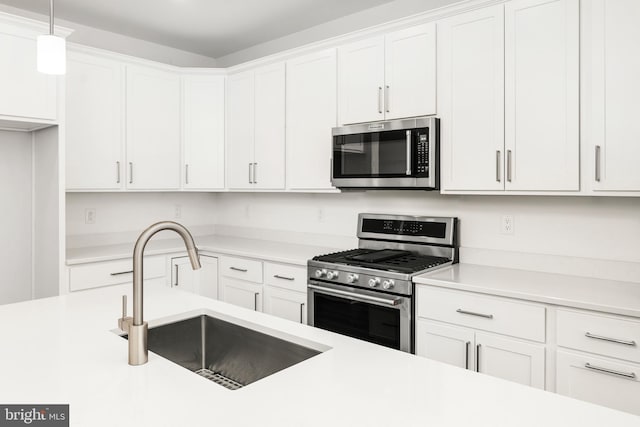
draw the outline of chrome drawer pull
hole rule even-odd
[[[591,364],[587,362],[584,366],[585,368],[599,372],[610,374],[630,379],[635,379],[637,375],[633,372],[628,373],[609,369],[596,366]]]
[[[481,344],[477,344],[476,347],[476,372],[480,373],[480,352]]]
[[[290,277],[278,275],[277,274],[273,276],[275,278],[284,280],[293,281],[296,279],[292,277]]]
[[[623,340],[592,334],[590,332],[586,332],[585,337],[604,341],[616,343],[625,345],[630,346],[636,346],[636,342],[632,340],[628,341],[627,340]]]
[[[464,310],[460,309],[457,309],[456,312],[462,314],[475,316],[489,319],[493,319],[494,316],[491,314],[485,314],[474,312]]]
[[[232,267],[228,267],[232,270],[240,272],[244,272],[242,273],[249,271],[246,269],[244,269],[231,266]]]
[[[128,271],[118,272],[110,273],[110,276],[117,276],[122,275],[129,274],[133,273],[133,270]]]
[[[465,369],[469,369],[469,351],[470,341],[467,341],[465,344]]]

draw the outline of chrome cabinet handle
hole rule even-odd
[[[273,276],[275,278],[290,281],[294,281],[295,279],[294,277],[290,277],[278,275],[277,274]]]
[[[476,353],[475,357],[476,361],[476,372],[480,372],[480,352],[481,344],[477,344],[476,347]]]
[[[383,113],[382,104],[382,87],[378,87],[378,110],[379,114],[381,114]]]
[[[257,167],[258,163],[253,163],[253,183],[256,184],[258,183],[257,178]]]
[[[185,164],[185,184],[189,184],[189,164]]]
[[[595,181],[600,183],[601,179],[601,160],[600,162],[601,154],[601,146],[597,145],[595,147]]]
[[[232,266],[230,267],[228,267],[232,270],[240,272],[246,272],[249,270],[245,269]]]
[[[307,288],[326,294],[338,296],[343,296],[346,298],[354,300],[354,301],[371,302],[388,305],[391,306],[395,306],[401,303],[401,299],[399,298],[391,299],[383,298],[360,294],[345,291],[309,284]]]
[[[390,86],[386,84],[385,89],[384,99],[385,105],[385,110],[388,114],[390,111],[389,102],[389,98]]]
[[[465,369],[469,369],[469,347],[471,343],[472,342],[468,341],[465,344]]]
[[[406,133],[406,175],[410,176],[412,172],[412,159],[411,152],[412,154],[411,145],[411,137],[412,133],[411,130],[407,130]]]
[[[255,292],[254,295],[254,311],[258,311],[258,300],[259,292]]]
[[[117,175],[116,173],[117,178],[116,183],[119,184],[120,184],[121,180],[120,169],[120,161],[116,161],[116,169]]]
[[[305,303],[301,303],[300,306],[300,323],[304,323],[304,311]]]
[[[179,267],[178,265],[174,265],[175,271],[175,281],[174,286],[179,286]]]
[[[497,182],[501,182],[500,166],[501,166],[501,152],[500,150],[496,150],[496,180]]]
[[[632,340],[624,340],[613,338],[603,336],[594,334],[589,333],[591,332],[585,332],[585,337],[598,340],[621,344],[629,346],[636,346],[636,342]]]
[[[491,314],[485,314],[474,312],[468,311],[461,309],[457,309],[456,312],[462,314],[480,317],[489,319],[493,319],[494,316]]]
[[[133,182],[133,163],[131,162],[129,162],[129,183],[132,184]]]
[[[133,270],[129,270],[131,271],[126,271],[110,273],[110,276],[116,276],[128,274],[132,274],[133,272]]]
[[[507,181],[510,182],[512,181],[512,152],[511,150],[507,150]]]
[[[587,362],[584,366],[586,368],[595,371],[618,376],[630,379],[634,379],[636,378],[636,374],[634,372],[630,372],[630,373],[614,370],[593,365]]]
[[[252,163],[249,163],[248,166],[248,171],[249,177],[248,179],[250,184],[254,183],[253,182],[252,173]]]

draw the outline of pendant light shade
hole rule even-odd
[[[50,0],[50,31],[48,35],[42,35],[37,38],[37,67],[38,71],[45,74],[58,75],[62,75],[66,73],[66,39],[54,35],[54,13],[53,0]]]

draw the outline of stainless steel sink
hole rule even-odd
[[[233,390],[240,388],[315,356],[328,349],[329,347],[262,328],[258,325],[251,325],[263,330],[281,335],[280,337],[232,322],[205,314],[195,316],[154,327],[150,327],[148,333],[148,346],[149,350],[191,371]]]

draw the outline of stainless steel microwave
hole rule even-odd
[[[332,184],[338,188],[383,189],[415,189],[434,190],[439,189],[439,119],[432,117],[423,117],[419,118],[377,122],[332,128]]]

